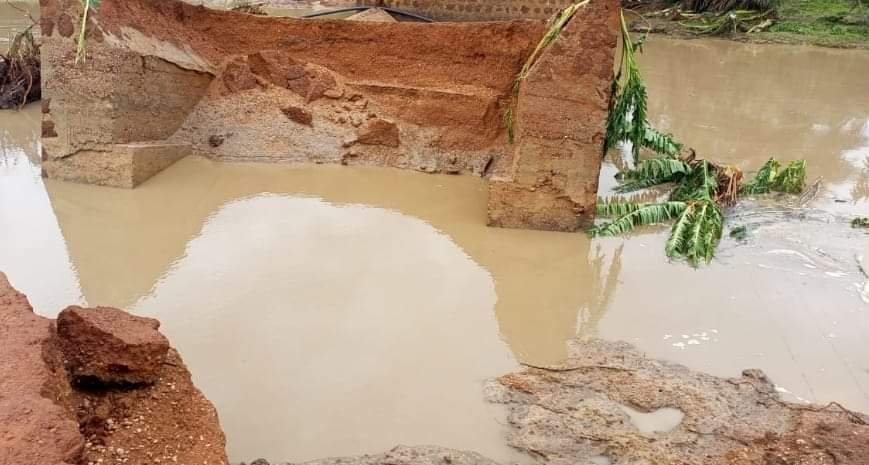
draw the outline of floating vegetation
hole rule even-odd
[[[781,164],[776,160],[772,158],[765,163],[752,180],[742,186],[740,192],[747,195],[756,194],[765,194],[774,191],[795,194],[802,193],[805,187],[806,167],[806,162],[803,160],[792,161],[787,167],[781,170]]]
[[[18,108],[27,103],[39,100],[41,95],[40,63],[41,63],[39,46],[35,42],[31,26],[15,35],[11,41],[9,51],[5,54],[0,54],[0,109],[7,109]]]
[[[83,4],[83,10],[79,35],[77,42],[77,47],[75,63],[77,65],[86,61],[87,57],[87,52],[88,20],[91,15],[96,13],[102,0],[81,0]]]
[[[748,227],[744,225],[732,229],[730,232],[730,237],[736,240],[743,241],[747,239],[749,235]]]
[[[526,79],[531,69],[548,46],[558,38],[563,30],[579,9],[584,7],[589,4],[590,0],[584,0],[578,3],[570,5],[559,12],[552,21],[549,28],[532,53],[526,61],[518,74],[513,81],[511,100],[504,114],[504,123],[508,133],[508,141],[512,144],[514,140],[513,113],[516,99],[517,99],[522,81]]]
[[[854,228],[869,228],[869,217],[854,217],[851,222],[851,226]]]
[[[622,10],[621,23],[622,51],[617,72],[612,83],[612,102],[607,123],[607,130],[605,142],[605,151],[625,142],[630,142],[635,164],[639,162],[641,149],[645,147],[659,153],[671,156],[676,155],[681,149],[681,145],[669,135],[658,132],[647,121],[647,94],[645,85],[641,77],[635,56],[636,52],[641,50],[643,41],[634,42],[628,31]]]
[[[626,140],[633,143],[634,168],[622,170],[617,176],[620,182],[615,192],[623,194],[665,184],[672,184],[667,200],[659,202],[639,202],[632,198],[618,197],[598,200],[597,216],[612,219],[587,230],[592,237],[622,235],[642,226],[673,222],[665,250],[668,257],[685,260],[694,267],[710,262],[721,239],[724,226],[724,208],[735,203],[740,195],[761,194],[776,191],[794,194],[802,191],[805,185],[806,163],[802,160],[790,162],[784,170],[778,161],[770,158],[749,182],[743,183],[743,173],[737,167],[712,163],[703,159],[698,159],[693,151],[681,154],[681,144],[651,128],[646,119],[646,95],[645,88],[634,58],[634,52],[639,49],[631,40],[622,16],[623,55],[620,68],[615,77],[613,85],[615,102],[611,109],[607,129],[606,144],[607,150]],[[651,158],[640,159],[640,146],[657,154]],[[744,238],[747,230],[737,228],[730,234],[740,239]]]

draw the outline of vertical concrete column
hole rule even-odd
[[[619,22],[619,0],[591,0],[587,7],[581,9],[552,44],[543,53],[522,83],[514,114],[515,139],[512,170],[502,178],[491,179],[488,208],[490,226],[563,231],[576,231],[593,222],[601,163],[604,153],[604,143]]]
[[[79,0],[41,0],[43,105],[42,168],[45,177],[99,185],[132,188],[189,153],[191,147],[167,143],[167,139],[181,126],[190,111],[205,93],[214,76],[200,70],[186,69],[150,54],[134,51],[126,41],[153,50],[160,50],[161,44],[141,37],[132,39],[112,35],[100,24],[105,14],[124,0],[105,0],[98,13],[90,15],[88,26],[87,61],[76,63],[77,38],[81,28],[82,4]]]

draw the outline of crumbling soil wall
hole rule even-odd
[[[547,19],[563,8],[575,3],[573,0],[500,0],[496,1],[472,0],[360,0],[355,3],[361,6],[381,6],[394,8],[418,14],[440,21],[495,21],[510,20],[522,18],[529,19]]]
[[[574,231],[591,220],[595,200],[616,38],[618,1],[592,0],[575,18],[532,70],[515,103],[511,97],[514,79],[548,27],[543,20],[472,23],[400,23],[270,18],[207,9],[171,0],[105,0],[91,25],[88,62],[75,65],[74,43],[80,6],[77,0],[43,0],[45,88],[50,101],[44,118],[46,176],[130,188],[174,161],[167,153],[193,153],[220,160],[253,160],[380,165],[430,172],[496,174],[501,185],[493,189],[491,225]],[[517,143],[509,144],[503,120],[508,105],[516,105]],[[149,162],[155,152],[162,154],[158,162]]]
[[[36,315],[25,296],[12,288],[4,274],[0,273],[0,429],[0,464],[33,465],[81,465],[95,463],[143,463],[226,464],[225,439],[214,408],[195,387],[180,357],[157,331],[158,322],[132,316],[115,309],[83,309],[72,307],[62,312],[57,321]]]

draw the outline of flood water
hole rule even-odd
[[[714,264],[699,270],[665,260],[663,249],[668,230],[651,228],[629,238],[589,239],[584,235],[486,228],[486,181],[372,168],[233,164],[188,157],[133,191],[42,180],[38,164],[39,107],[0,114],[0,267],[43,315],[53,316],[68,304],[112,305],[157,318],[193,373],[195,382],[218,407],[233,463],[261,457],[290,461],[383,451],[397,444],[434,444],[477,451],[501,462],[525,461],[505,446],[504,412],[482,401],[481,382],[516,368],[519,362],[554,365],[565,357],[565,340],[576,335],[628,340],[649,354],[719,375],[736,377],[743,368],[763,368],[789,398],[819,402],[834,401],[869,412],[869,304],[860,297],[866,282],[856,261],[869,253],[869,236],[848,226],[851,215],[869,215],[867,180],[869,149],[869,56],[866,52],[652,39],[642,59],[654,121],[708,157],[756,170],[768,156],[808,159],[810,176],[825,178],[817,198],[802,208],[748,202],[731,212],[729,225],[749,225],[750,235],[743,243],[726,237]],[[612,186],[613,163],[602,173],[603,186]]]
[[[0,53],[8,51],[9,46],[14,36],[31,26],[39,17],[39,7],[37,2],[14,2],[4,1],[0,3]],[[33,31],[38,37],[38,27],[34,27]]]

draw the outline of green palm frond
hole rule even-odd
[[[673,178],[691,173],[692,167],[687,163],[682,160],[670,158],[650,158],[640,162],[635,169],[627,171],[622,173],[623,179],[632,180],[656,179],[661,178]]]
[[[718,185],[718,181],[713,167],[707,160],[698,160],[692,167],[691,172],[686,175],[684,179],[673,191],[669,197],[673,200],[682,201],[699,200],[703,199],[708,200],[713,200],[716,196]]]
[[[723,229],[723,216],[719,206],[714,201],[705,199],[700,201],[690,202],[674,224],[665,248],[666,254],[672,258],[684,258],[694,266],[711,261],[721,237]]]
[[[640,209],[647,204],[637,202],[623,201],[613,198],[611,199],[599,199],[596,208],[596,213],[598,217],[618,217],[626,215]]]
[[[665,134],[660,132],[648,125],[647,124],[644,133],[643,146],[657,153],[670,157],[674,157],[682,150],[682,144],[676,141],[671,134]]]
[[[676,182],[691,172],[691,166],[682,160],[670,158],[653,158],[641,161],[635,169],[623,171],[619,174],[619,178],[624,181],[620,185],[615,188],[615,192],[622,193],[632,192],[671,182]]]
[[[656,224],[664,222],[678,217],[685,209],[687,204],[683,202],[663,202],[665,203],[647,204],[643,204],[629,207],[625,207],[629,212],[617,218],[616,220],[596,226],[587,231],[592,237],[599,236],[614,236],[626,233],[640,226]]]
[[[739,192],[742,194],[748,195],[769,193],[780,166],[779,162],[773,158],[770,158],[761,168],[751,180],[743,185]]]
[[[617,193],[624,194],[634,192],[669,183],[674,182],[674,178],[645,178],[647,179],[632,180],[624,182],[617,186],[614,190]]]
[[[674,140],[672,136],[655,130],[648,122],[647,91],[636,61],[636,52],[641,50],[642,40],[634,42],[629,33],[622,13],[621,24],[622,51],[618,69],[612,84],[612,102],[607,121],[607,128],[605,140],[605,151],[615,147],[621,142],[630,142],[634,162],[639,163],[641,149],[646,148],[656,153],[670,157],[676,156],[683,146]]]
[[[806,160],[794,160],[789,163],[787,167],[780,171],[775,177],[772,182],[772,189],[776,191],[792,194],[797,194],[803,191],[805,186],[806,174]]]

